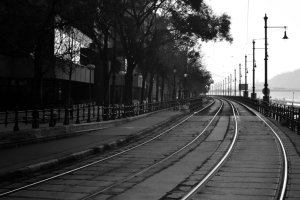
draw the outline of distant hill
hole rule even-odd
[[[276,76],[269,80],[269,87],[274,88],[278,88],[295,89],[300,89],[300,69],[294,71],[281,74]]]

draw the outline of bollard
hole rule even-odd
[[[18,120],[19,120],[18,117],[18,107],[16,107],[15,113],[14,126],[13,130],[15,131],[19,131]]]

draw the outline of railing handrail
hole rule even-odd
[[[177,100],[164,101],[154,102],[145,102],[141,103],[137,102],[130,105],[118,104],[105,106],[101,105],[96,105],[95,103],[87,104],[80,104],[72,105],[69,107],[64,107],[40,109],[20,110],[8,111],[0,112],[0,125],[4,124],[6,128],[9,124],[14,124],[13,130],[19,130],[19,126],[22,122],[27,125],[31,125],[34,129],[40,127],[40,124],[49,124],[50,128],[56,125],[56,123],[61,123],[64,125],[68,125],[72,123],[78,124],[83,122],[88,123],[94,121],[102,121],[111,120],[138,115],[155,111],[167,108],[177,107],[182,104],[194,102],[192,103],[196,104],[198,99],[189,99],[183,100],[179,99]]]

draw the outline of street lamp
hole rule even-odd
[[[236,69],[234,69],[234,73],[235,75],[234,79],[235,85],[235,89],[234,96],[236,96]]]
[[[88,64],[87,67],[90,71],[89,84],[89,102],[91,102],[91,92],[92,78],[92,72],[95,68],[95,65],[91,64]]]
[[[175,80],[175,75],[177,71],[176,67],[175,66],[174,64],[173,69],[173,100],[177,99],[176,98],[176,86],[175,83],[176,85]]]
[[[241,80],[242,76],[241,71],[241,64],[239,64],[239,96],[241,96]]]
[[[248,97],[248,92],[247,77],[248,70],[247,67],[247,55],[245,55],[245,86],[244,97]]]
[[[252,41],[253,45],[252,49],[253,51],[253,57],[252,61],[253,67],[252,72],[253,70],[253,74],[252,79],[253,77],[252,84],[253,82],[252,87],[251,99],[255,99],[257,98],[257,94],[255,92],[255,68],[257,67],[256,64],[255,53],[255,49],[265,49],[263,48],[256,48],[255,45],[255,41],[258,40],[264,39],[265,38],[262,38],[258,39],[253,39]]]
[[[265,80],[263,92],[264,96],[263,97],[263,101],[268,103],[270,99],[269,95],[270,93],[270,91],[268,87],[268,75],[267,71],[268,59],[267,44],[268,46],[267,39],[267,28],[283,28],[285,29],[284,33],[284,37],[281,39],[288,39],[287,35],[286,34],[286,26],[267,26],[267,22],[268,18],[266,14],[265,15],[264,19],[265,23],[265,27],[264,25],[265,31],[265,63]]]
[[[253,84],[252,88],[251,99],[256,99],[255,86],[255,70],[256,66],[255,55],[255,41],[254,38],[252,42],[253,44],[253,71],[252,69],[253,73]]]
[[[230,76],[228,76],[228,93],[227,91],[229,97],[230,95]]]

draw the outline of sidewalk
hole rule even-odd
[[[182,117],[184,113],[178,111],[166,110],[155,112],[155,113],[137,117],[133,120],[128,120],[124,123],[116,122],[117,126],[113,127],[96,130],[90,129],[89,131],[69,137],[18,146],[13,148],[0,149],[0,179],[11,178],[18,176],[27,175],[36,171],[52,167],[78,159],[95,153],[102,152],[106,149],[114,147],[125,143],[143,133],[153,130],[158,127],[166,125],[170,122]],[[107,123],[105,122],[98,122],[98,126],[102,123]]]

